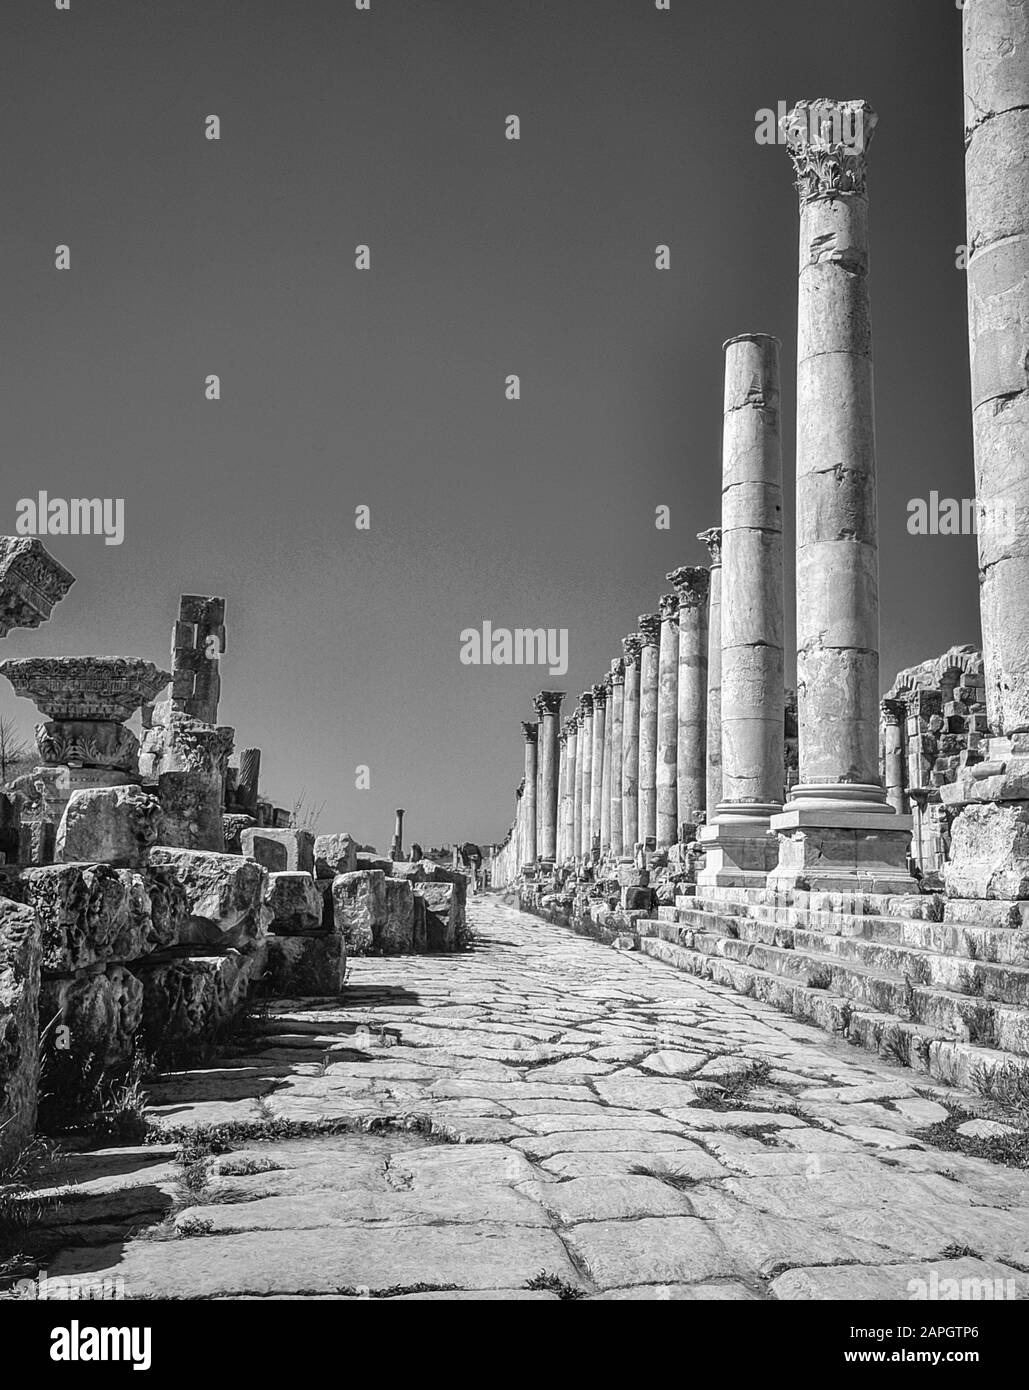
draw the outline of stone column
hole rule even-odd
[[[677,838],[685,843],[694,839],[705,808],[706,788],[706,757],[708,642],[708,607],[710,587],[710,571],[702,567],[681,567],[665,576],[673,584],[679,603],[677,773]]]
[[[639,627],[643,640],[640,669],[639,774],[639,797],[638,840],[646,848],[653,848],[656,842],[656,799],[659,651],[661,619],[659,615],[649,614],[638,617]]]
[[[888,805],[878,771],[879,641],[876,480],[871,338],[868,285],[868,203],[866,193],[866,153],[877,119],[865,102],[801,102],[787,117],[786,142],[797,173],[801,215],[798,336],[797,517],[797,613],[800,774],[785,810],[771,821],[780,838],[779,861],[768,882],[777,890],[809,885],[815,890],[902,893],[916,889],[906,864],[912,823]]]
[[[881,705],[882,777],[889,803],[900,814],[906,813],[905,780],[905,760],[906,704],[900,699],[883,699]]]
[[[721,693],[721,582],[722,564],[721,557],[722,531],[720,527],[714,527],[698,534],[698,538],[707,546],[711,561],[709,573],[708,646],[708,676],[706,722],[706,769],[705,818],[708,823],[713,823],[722,794]]]
[[[625,655],[624,676],[622,752],[622,851],[624,856],[632,857],[638,832],[639,816],[639,741],[640,671],[643,635],[636,631],[622,640]]]
[[[664,849],[677,842],[678,815],[677,792],[678,661],[678,597],[674,594],[665,594],[659,600],[660,621],[658,689],[656,791],[656,848]]]
[[[252,816],[256,810],[258,797],[261,760],[261,749],[249,747],[241,750],[239,757],[239,765],[237,781],[237,802],[242,812]]]
[[[538,855],[542,861],[553,864],[557,857],[558,779],[558,740],[561,704],[565,696],[563,691],[542,691],[534,698],[542,733],[542,748],[540,760],[541,810],[541,837]]]
[[[521,867],[535,866],[538,856],[537,833],[537,806],[538,725],[534,722],[523,722],[522,727],[525,740],[523,793],[521,798],[522,816]]]
[[[395,812],[395,827],[393,839],[391,847],[391,858],[398,861],[403,858],[403,827],[404,809],[397,809]]]
[[[1029,85],[1029,0],[975,0],[964,8],[964,67],[969,326],[981,613],[988,727],[992,735],[985,761],[940,790],[944,803],[956,816],[951,825],[951,853],[944,874],[948,895],[964,898],[1029,899],[1029,468]],[[997,924],[1009,920],[999,906]]]
[[[611,689],[608,726],[611,734],[610,747],[610,853],[613,859],[618,859],[623,853],[622,792],[624,719],[624,694],[625,664],[622,657],[612,661],[610,677]]]
[[[593,711],[590,815],[590,835],[589,850],[591,854],[600,847],[606,719],[607,688],[603,682],[592,686]]]
[[[580,697],[578,707],[580,731],[579,737],[581,772],[581,787],[577,787],[577,802],[579,809],[578,854],[581,861],[589,856],[591,841],[591,797],[593,754],[593,697],[591,692],[585,692]]]
[[[574,797],[578,733],[577,716],[573,714],[563,722],[563,766],[564,770],[562,798],[559,814],[561,832],[559,850],[559,863],[566,864],[574,858]]]
[[[613,683],[610,671],[604,679],[606,706],[604,729],[603,766],[601,789],[600,833],[600,849],[602,859],[610,854],[611,846],[611,803],[613,724]]]
[[[760,334],[739,336],[726,343],[723,435],[721,652],[722,796],[713,821],[699,835],[706,852],[705,867],[696,880],[701,887],[764,887],[766,876],[778,860],[778,839],[769,830],[771,816],[781,811],[784,785],[784,600],[779,339]]]
[[[220,695],[219,659],[226,649],[225,616],[225,598],[194,595],[181,595],[179,617],[173,629],[172,648],[172,709],[209,723],[216,724]]]

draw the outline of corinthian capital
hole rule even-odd
[[[524,737],[527,744],[536,744],[538,739],[538,724],[535,722],[529,722],[523,721],[522,726]]]
[[[592,696],[594,710],[599,706],[602,708],[606,705],[607,697],[607,689],[605,683],[597,683],[592,686]]]
[[[560,712],[561,704],[565,696],[565,692],[553,691],[541,691],[534,698],[534,704],[540,718],[547,714],[557,716]]]
[[[626,662],[638,664],[644,643],[643,633],[634,632],[621,639]]]
[[[675,618],[678,612],[679,602],[677,595],[673,593],[661,595],[658,602],[660,620],[664,621]]]
[[[796,185],[802,201],[815,198],[865,194],[867,182],[867,153],[878,119],[876,113],[865,101],[816,100],[799,102],[786,116],[783,125],[787,148],[797,176]]]
[[[585,692],[580,695],[578,702],[578,712],[580,723],[592,716],[593,706],[593,697],[591,692]]]
[[[574,737],[577,735],[579,722],[577,713],[573,713],[571,716],[564,719],[562,727],[562,733],[565,738]]]
[[[661,619],[659,614],[645,614],[638,617],[639,631],[642,641],[642,646],[658,645],[660,641],[660,633]]]
[[[710,583],[710,571],[705,567],[692,567],[682,566],[666,575],[667,580],[674,585],[680,609],[698,609],[708,602]]]
[[[624,658],[617,658],[612,660],[608,679],[609,684],[617,686],[624,684],[625,662]]]
[[[713,527],[697,534],[697,538],[707,546],[711,560],[712,567],[721,566],[722,527]]]

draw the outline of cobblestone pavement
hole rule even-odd
[[[1029,1173],[935,1147],[920,1133],[949,1114],[935,1097],[962,1098],[758,1003],[634,953],[617,952],[484,897],[470,905],[476,949],[464,955],[355,960],[343,1008],[327,1001],[277,1002],[263,1021],[259,1051],[168,1079],[153,1091],[157,1119],[181,1140],[183,1127],[225,1126],[232,1152],[198,1148],[188,1164],[173,1144],[79,1155],[61,1172],[67,1197],[48,1219],[70,1243],[49,1261],[48,1277],[123,1278],[128,1296],[203,1298],[262,1296],[451,1298],[754,1299],[957,1297],[963,1280],[986,1281],[987,1297],[1029,1297]],[[316,1122],[356,1132],[318,1133]]]

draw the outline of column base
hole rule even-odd
[[[727,887],[765,887],[768,874],[777,866],[779,846],[778,838],[770,831],[770,815],[782,809],[776,805],[746,807],[720,807],[713,822],[700,827],[698,836],[701,848],[706,855],[704,868],[698,872],[696,880],[698,888]]]
[[[792,804],[770,819],[770,828],[779,838],[778,861],[767,880],[767,887],[777,891],[803,889],[833,892],[888,894],[912,894],[920,892],[909,866],[912,826],[912,817],[898,815],[886,803],[854,809],[855,802],[831,808]]]

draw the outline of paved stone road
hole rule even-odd
[[[951,1280],[984,1279],[1002,1296],[1029,1297],[1029,1198],[1029,1174],[926,1146],[917,1133],[947,1114],[916,1078],[755,1002],[636,954],[616,952],[485,898],[471,906],[477,949],[462,956],[356,960],[345,1006],[279,1003],[270,1012],[260,1053],[172,1079],[155,1091],[159,1120],[169,1126],[235,1125],[234,1150],[184,1168],[171,1145],[78,1157],[63,1175],[72,1195],[51,1219],[79,1241],[50,1261],[49,1274],[124,1278],[129,1296],[204,1297],[276,1296],[553,1299],[573,1289],[603,1299],[911,1298]],[[254,1141],[247,1126],[273,1130],[275,1121],[372,1121],[392,1119],[400,1128]],[[542,1273],[547,1288],[531,1293],[524,1285]],[[141,1230],[124,1238],[127,1215]]]

